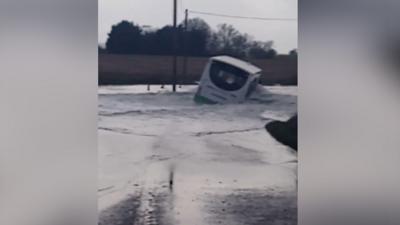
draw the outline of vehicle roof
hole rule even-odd
[[[254,74],[262,71],[261,69],[250,63],[233,57],[227,56],[214,56],[216,57],[211,57],[211,61],[212,60],[223,62],[232,65],[241,69],[251,74]]]

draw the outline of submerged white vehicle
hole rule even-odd
[[[196,102],[213,104],[220,103],[237,103],[242,102],[252,94],[257,89],[261,74],[261,69],[247,62],[228,56],[217,56],[211,58],[205,68],[200,81],[199,86],[194,98]]]

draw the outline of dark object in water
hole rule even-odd
[[[171,192],[173,188],[174,172],[175,171],[171,170],[169,176],[169,186]]]
[[[276,121],[271,122],[267,124],[266,124],[265,128],[271,135],[273,137],[278,141],[285,145],[286,145],[292,148],[297,151],[297,115],[295,115],[286,122]]]

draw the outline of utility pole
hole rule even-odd
[[[184,47],[184,53],[183,70],[183,76],[187,77],[187,66],[188,54],[187,49],[188,39],[187,41],[188,34],[187,36],[188,28],[188,9],[186,9],[185,12],[185,24],[184,41],[183,40]]]
[[[173,16],[173,26],[174,30],[173,39],[173,77],[173,92],[176,92],[177,74],[177,46],[178,38],[177,19],[177,0],[172,0],[174,1]]]

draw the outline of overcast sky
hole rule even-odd
[[[107,34],[111,31],[111,26],[123,20],[132,21],[141,25],[148,25],[157,28],[172,24],[172,18],[173,0],[99,0],[99,23],[98,27],[99,37],[99,43],[104,44],[107,39]],[[297,18],[297,0],[178,0],[178,22],[183,21],[185,9],[231,15],[274,18]],[[217,25],[223,23],[231,24],[241,32],[249,34],[257,40],[264,41],[274,40],[274,49],[281,53],[285,53],[297,47],[297,21],[267,21],[249,20],[217,17],[202,15],[195,15],[193,14],[188,17],[199,17],[203,19],[215,30]]]

